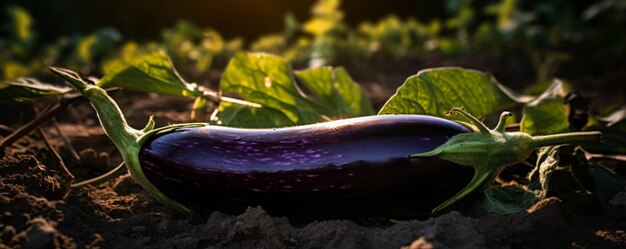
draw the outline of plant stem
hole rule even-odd
[[[44,142],[47,147],[53,154],[57,160],[61,169],[72,179],[76,178],[74,176],[69,170],[65,164],[62,158],[56,150],[50,143],[42,128],[39,128],[38,130]]]
[[[80,187],[86,185],[98,185],[103,183],[127,172],[127,168],[125,167],[124,163],[120,163],[117,167],[110,171],[104,174],[97,177],[76,183],[70,185],[71,188],[75,188]]]
[[[65,96],[54,106],[45,110],[41,115],[39,115],[34,119],[25,125],[14,131],[0,141],[0,150],[7,147],[11,145],[23,137],[29,134],[40,126],[44,124],[54,117],[58,115],[66,110],[74,104],[86,100],[82,96],[74,93]],[[109,92],[117,91],[119,88],[114,88],[110,89],[105,90]]]
[[[549,146],[574,143],[589,142],[600,141],[601,137],[601,133],[597,131],[592,131],[590,132],[576,132],[557,134],[550,135],[536,136],[532,137],[532,141],[530,143],[531,146],[535,148]]]
[[[0,149],[10,146],[21,138],[29,134],[34,130],[51,119],[53,117],[59,114],[63,111],[70,105],[81,99],[81,96],[76,96],[75,98],[71,98],[66,100],[61,100],[58,104],[53,107],[48,109],[36,118],[25,125],[16,130],[12,133],[4,138],[0,143]]]
[[[99,120],[107,135],[113,142],[121,153],[125,165],[134,181],[140,185],[162,203],[182,212],[191,212],[188,208],[181,204],[169,198],[152,184],[147,178],[143,171],[139,157],[139,152],[142,145],[148,137],[155,133],[164,129],[172,129],[178,126],[167,126],[162,129],[154,129],[154,121],[151,117],[145,128],[141,130],[136,130],[129,126],[116,102],[100,87],[86,83],[76,73],[66,69],[55,67],[50,67],[51,71],[63,78],[88,99],[96,111]],[[177,125],[186,127],[202,125],[203,126],[207,124],[189,124]],[[106,180],[110,178],[108,173],[98,179]],[[111,174],[120,170],[116,168]]]
[[[16,130],[8,126],[1,124],[0,125],[0,130],[11,133],[15,131]]]
[[[216,104],[218,104],[222,101],[233,103],[245,106],[255,107],[258,108],[262,107],[260,104],[247,101],[228,97],[221,96],[221,94],[216,92],[205,90],[202,89],[202,95],[198,96],[199,97],[203,97],[208,100]]]
[[[59,125],[55,119],[56,118],[52,118],[52,120],[53,126],[63,141],[64,141],[65,145],[69,151],[72,155],[74,160],[78,161],[79,159],[80,161],[80,157],[78,153],[71,143],[71,142],[69,139],[60,128]]]

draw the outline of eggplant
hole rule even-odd
[[[153,135],[144,144],[138,156],[147,179],[167,196],[174,200],[189,206],[200,206],[235,214],[250,206],[262,205],[272,215],[331,217],[382,215],[406,216],[412,214],[429,214],[432,209],[451,197],[470,182],[474,170],[448,161],[435,158],[408,158],[413,153],[431,151],[459,133],[469,133],[469,129],[459,124],[445,119],[421,115],[382,115],[341,120],[279,129],[244,129],[214,126],[175,129]]]
[[[204,123],[175,124],[155,129],[152,117],[144,129],[137,130],[129,126],[117,104],[99,87],[88,84],[72,71],[53,67],[52,71],[62,77],[91,102],[106,133],[121,153],[125,164],[133,179],[160,202],[181,212],[189,212],[192,206],[204,207],[234,213],[248,206],[261,205],[272,214],[315,218],[319,217],[394,216],[414,215],[432,209],[432,214],[447,209],[469,195],[489,185],[504,167],[523,161],[538,147],[594,141],[598,141],[602,135],[598,132],[576,132],[537,136],[532,136],[523,132],[507,132],[505,128],[506,120],[512,114],[503,112],[496,128],[490,129],[463,109],[453,108],[449,114],[460,114],[470,122],[462,124],[440,118],[417,115],[384,115],[349,119],[295,127],[271,129],[243,129],[215,126]],[[115,174],[105,174],[101,178],[109,177]]]

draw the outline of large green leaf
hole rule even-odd
[[[455,107],[461,107],[479,118],[494,112],[508,108],[518,103],[523,103],[529,101],[529,97],[518,95],[500,84],[491,75],[475,70],[459,68],[434,68],[420,71],[415,75],[408,78],[403,85],[399,87],[395,95],[391,97],[378,113],[381,114],[424,114],[442,117],[446,117],[444,113]]]
[[[303,124],[319,122],[324,120],[323,115],[331,113],[303,96],[301,92],[297,87],[291,73],[291,67],[282,57],[259,53],[240,53],[233,57],[222,75],[220,86],[222,94],[235,94],[244,99],[261,105],[265,108],[273,109],[272,113],[281,112],[287,119],[275,119],[286,121],[280,125]],[[243,108],[255,108],[253,107],[242,107],[226,104],[220,104],[216,114],[212,116],[221,121],[222,125],[230,126],[236,123],[241,124],[245,127],[252,127],[261,123],[246,123],[236,122],[240,120],[246,120],[261,116],[269,111],[260,112],[256,111],[242,111]],[[236,115],[229,119],[222,119],[223,114]],[[235,108],[238,110],[227,110],[227,108]]]
[[[291,67],[287,61],[280,57],[261,53],[239,53],[233,57],[222,76],[221,87],[222,94],[234,94],[248,101],[260,104],[262,108],[249,107],[222,102],[213,115],[211,120],[221,125],[254,128],[267,128],[307,124],[319,122],[331,119],[365,115],[373,113],[365,95],[343,69],[322,68],[302,71],[297,73],[304,86],[308,88],[319,101],[319,103],[313,101],[303,94],[296,84]]]
[[[111,73],[104,76],[97,84],[101,87],[120,87],[132,90],[148,92],[153,92],[166,95],[179,96],[195,96],[193,92],[198,88],[193,84],[188,83],[183,80],[175,69],[170,59],[162,51],[141,56],[126,65],[121,65]]]
[[[5,104],[26,103],[35,101],[41,98],[66,93],[72,89],[68,87],[62,87],[44,83],[34,79],[26,78],[21,78],[14,81],[6,82],[0,82],[0,103]]]
[[[310,69],[296,72],[296,76],[301,83],[325,106],[335,107],[333,116],[362,116],[375,114],[368,97],[362,89],[352,79],[343,68],[320,67],[318,68]]]
[[[521,123],[521,130],[532,135],[541,135],[558,133],[568,131],[569,127],[568,116],[568,110],[564,103],[564,99],[566,92],[563,82],[559,80],[554,80],[552,84],[537,98],[525,106],[523,112],[523,117]]]

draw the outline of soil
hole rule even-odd
[[[34,132],[4,150],[0,162],[0,248],[358,248],[626,248],[626,232],[625,212],[606,212],[595,197],[551,198],[545,199],[524,212],[511,215],[486,214],[480,207],[480,196],[476,195],[460,204],[456,210],[438,216],[409,220],[397,220],[392,217],[375,217],[347,220],[291,220],[287,217],[273,217],[267,214],[262,207],[250,207],[240,215],[230,215],[209,210],[185,214],[178,213],[160,204],[151,197],[126,174],[98,186],[88,186],[72,189],[68,186],[74,181],[61,167],[59,162],[47,147],[39,132]],[[384,63],[352,64],[347,68],[355,80],[363,84],[377,107],[381,106],[407,76],[416,72],[415,68],[458,65],[492,72],[505,84],[521,90],[533,78],[528,61],[514,58],[485,58],[467,57],[454,59],[435,57],[427,57]],[[119,154],[98,124],[97,118],[90,106],[83,102],[75,105],[57,118],[59,128],[78,153],[76,159],[51,121],[41,129],[77,180],[82,180],[97,176],[113,168],[121,162]],[[189,111],[193,100],[121,91],[113,94],[133,127],[143,127],[151,113],[155,116],[158,126],[189,121]],[[606,101],[623,101],[624,86],[607,86],[607,82],[625,81],[625,70],[593,72],[576,76],[576,72],[565,70],[563,74],[574,74],[574,84],[593,96],[602,94]],[[0,138],[34,118],[33,105],[0,107]],[[219,74],[218,70],[207,75],[210,82],[217,82]],[[591,81],[606,82],[591,88]],[[38,103],[39,110],[50,103]],[[597,78],[597,73],[609,78]]]

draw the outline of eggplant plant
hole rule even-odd
[[[347,119],[293,127],[268,129],[252,129],[225,127],[199,123],[176,124],[155,129],[151,118],[145,128],[138,130],[129,126],[117,105],[103,89],[85,82],[76,74],[63,68],[50,68],[53,72],[62,77],[91,102],[106,133],[122,154],[124,161],[134,180],[142,186],[159,201],[179,211],[187,212],[196,206],[206,206],[225,211],[236,210],[249,205],[266,205],[270,212],[281,213],[307,206],[312,217],[329,210],[364,208],[376,214],[401,207],[422,211],[426,209],[435,212],[443,210],[490,183],[502,168],[524,160],[535,148],[554,145],[595,141],[600,139],[600,132],[581,132],[536,136],[521,132],[505,132],[505,125],[510,113],[503,113],[496,128],[491,130],[470,114],[456,107],[449,113],[462,115],[471,123],[467,124],[424,115],[384,115]]]

